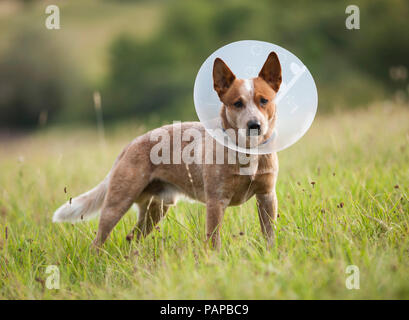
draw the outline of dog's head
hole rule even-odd
[[[233,73],[220,57],[215,59],[213,69],[213,76],[214,88],[223,104],[221,113],[224,129],[234,129],[238,135],[245,135],[247,140],[251,136],[257,136],[258,143],[261,143],[270,137],[274,129],[276,113],[276,108],[274,99],[280,87],[282,80],[281,66],[278,57],[275,52],[271,52],[267,58],[261,70],[256,78],[248,79],[237,79]]]

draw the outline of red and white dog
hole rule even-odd
[[[152,138],[159,130],[167,132],[171,142],[175,132],[175,125],[168,125],[149,132],[136,138],[122,151],[106,178],[95,188],[73,199],[59,208],[52,217],[54,222],[68,221],[73,222],[84,220],[101,210],[98,233],[92,245],[99,247],[104,243],[113,228],[135,202],[139,208],[139,220],[127,238],[132,239],[136,230],[136,237],[147,236],[178,198],[182,195],[205,203],[207,210],[207,236],[215,248],[220,248],[220,229],[225,209],[229,206],[239,205],[256,195],[261,228],[270,246],[273,242],[274,232],[274,222],[277,217],[277,200],[275,188],[278,171],[278,159],[276,153],[260,155],[251,155],[254,167],[250,175],[240,174],[241,165],[238,161],[232,165],[228,160],[228,148],[224,147],[224,163],[204,162],[205,151],[202,160],[194,163],[153,163],[151,157],[151,150],[158,142]],[[214,61],[213,74],[214,88],[222,103],[220,115],[224,129],[230,129],[235,131],[256,132],[258,144],[266,141],[273,133],[276,117],[276,108],[274,100],[282,81],[280,62],[276,54],[271,51],[257,77],[250,79],[238,79],[223,61],[218,58]],[[208,134],[200,122],[184,122],[177,128],[183,133],[188,130],[196,130],[202,134],[202,147],[209,143],[218,144]],[[174,159],[174,152],[180,152],[191,141],[181,141],[181,149],[169,145],[170,159]]]

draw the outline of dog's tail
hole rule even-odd
[[[56,210],[53,216],[53,222],[69,222],[73,223],[90,219],[97,215],[99,210],[101,207],[105,198],[107,192],[109,180],[109,173],[108,176],[98,185],[89,191],[79,196],[72,199],[66,203]]]

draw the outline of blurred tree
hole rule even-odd
[[[75,79],[73,70],[57,46],[40,32],[24,28],[24,31],[18,32],[8,49],[0,59],[0,126],[13,127],[28,127],[36,126],[40,121],[44,122],[47,119],[53,119],[72,99]]]
[[[107,111],[111,118],[133,114],[160,113],[162,117],[183,119],[192,117],[192,92],[195,76],[202,62],[216,49],[230,42],[246,39],[254,39],[272,42],[284,47],[296,54],[310,69],[318,85],[321,112],[338,107],[355,107],[383,97],[390,83],[388,68],[392,65],[408,65],[409,47],[409,21],[408,16],[409,2],[397,0],[389,2],[378,0],[357,2],[361,12],[361,30],[349,31],[345,26],[347,1],[331,2],[321,0],[312,2],[303,0],[276,2],[265,0],[257,1],[201,0],[197,1],[169,1],[167,14],[162,28],[154,38],[145,42],[139,42],[128,36],[121,36],[112,44],[110,65],[111,71],[107,89],[108,100]]]
[[[145,117],[155,115],[166,121],[175,119],[186,120],[195,118],[192,93],[196,74],[204,60],[216,49],[231,42],[246,39],[253,39],[271,42],[290,50],[308,66],[317,84],[319,95],[319,112],[328,111],[338,107],[349,108],[365,105],[374,100],[393,96],[397,89],[406,100],[408,95],[409,43],[409,0],[358,0],[354,2],[361,9],[360,30],[348,30],[345,26],[346,8],[350,3],[345,0],[334,2],[319,0],[314,1],[300,0],[280,2],[265,0],[206,0],[184,1],[173,0],[163,1],[157,0],[158,6],[163,6],[165,14],[158,30],[148,39],[122,34],[116,37],[109,49],[109,74],[101,87],[91,89],[101,89],[104,118],[110,120],[126,118],[132,116]],[[89,87],[75,74],[72,64],[55,44],[40,33],[32,31],[26,26],[0,59],[0,126],[33,126],[38,123],[40,115],[48,114],[50,120],[95,120]]]

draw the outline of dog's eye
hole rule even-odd
[[[241,100],[237,100],[239,101],[236,101],[233,105],[238,108],[244,107],[243,106],[243,102]]]
[[[268,100],[264,98],[261,98],[260,101],[261,105],[264,105],[268,103]]]

